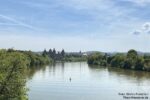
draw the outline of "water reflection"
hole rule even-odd
[[[29,94],[29,100],[46,100],[50,98],[52,100],[82,100],[112,100],[110,99],[119,100],[123,100],[117,96],[118,92],[130,92],[132,89],[132,92],[148,92],[149,94],[150,88],[149,86],[150,82],[150,73],[148,72],[135,71],[131,70],[127,70],[115,68],[106,67],[98,66],[88,66],[87,62],[83,62],[65,63],[59,62],[52,65],[40,67],[34,67],[30,69],[30,72],[28,76],[29,80],[28,81],[28,85],[30,89]]]
[[[128,84],[133,83],[139,86],[146,85],[150,85],[147,83],[150,83],[150,72],[138,71],[131,70],[125,69],[115,68],[111,67],[95,66],[89,66],[90,70],[92,70],[91,72],[95,73],[96,69],[97,70],[100,72],[102,72],[102,71],[108,74],[108,75],[110,79],[114,78],[116,82],[117,81],[119,82],[117,83],[124,84]]]
[[[38,71],[43,71],[44,74],[46,67],[47,66],[33,66],[29,68],[28,69],[27,74],[27,78],[28,80],[32,80],[33,77],[35,73],[38,73]]]
[[[110,76],[112,76],[119,77],[120,80],[120,76],[122,78],[125,80],[127,80],[133,83],[138,85],[139,86],[148,85],[148,84],[150,81],[150,73],[149,72],[139,71],[128,70],[115,68],[108,68],[108,69]]]

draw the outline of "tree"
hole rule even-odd
[[[55,48],[53,48],[52,55],[53,56],[51,56],[53,60],[56,60],[56,52]]]
[[[144,70],[150,71],[150,55],[148,54],[144,54]]]
[[[55,47],[53,50],[53,53],[55,56],[56,52]]]
[[[111,64],[111,62],[114,58],[114,56],[110,56],[108,57],[107,58],[107,64]]]
[[[45,48],[42,55],[45,56],[47,55],[47,52]]]
[[[15,52],[2,52],[4,53],[0,53],[0,66],[1,64],[0,69],[0,99],[3,100],[25,100],[27,99],[26,94],[26,87],[25,89],[26,83],[26,79],[25,75],[28,63],[29,63],[26,56],[21,53]]]
[[[50,48],[48,53],[49,57],[52,57],[53,52],[52,51]]]
[[[134,59],[136,59],[138,55],[137,51],[136,51],[132,49],[130,50],[129,50],[127,54],[127,58]]]
[[[150,59],[144,59],[144,70],[150,71]]]
[[[136,62],[135,65],[135,69],[138,70],[144,70],[144,59],[142,57],[138,57]]]
[[[65,52],[64,49],[62,49],[61,54],[62,58],[63,57],[65,56]]]
[[[88,64],[92,64],[97,65],[106,66],[107,62],[106,61],[101,53],[96,53],[92,54],[92,55],[88,57]]]
[[[112,60],[111,62],[111,66],[114,67],[123,67],[125,59],[125,56],[121,54],[116,54]]]
[[[131,69],[132,65],[132,61],[128,59],[126,59],[124,63],[123,68],[127,69]]]
[[[50,63],[50,59],[47,55],[43,56],[44,55],[34,53],[30,51],[24,51],[12,50],[14,51],[6,50],[0,50],[0,100],[26,100],[27,98],[26,91],[27,93],[26,82],[26,75],[27,69],[28,67],[42,65]],[[47,53],[46,52],[46,50],[44,50],[43,54]]]
[[[82,51],[80,49],[79,54],[80,58],[82,55]]]
[[[136,51],[132,49],[128,51],[126,61],[126,66],[123,66],[126,68],[129,67],[127,68],[131,67],[129,68],[135,69],[135,65],[137,61],[138,55],[137,51]],[[127,65],[128,65],[128,66],[127,67]],[[129,66],[129,65],[130,65],[131,66]]]

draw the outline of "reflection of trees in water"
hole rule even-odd
[[[54,63],[52,64],[54,65],[49,66],[49,70],[52,71],[52,75],[55,76],[56,74],[56,72],[59,68],[63,77],[64,77],[65,65],[65,63],[63,62],[56,62]]]
[[[127,80],[131,82],[138,83],[136,84],[141,85],[143,81],[146,81],[144,80],[149,81],[150,81],[150,72],[138,71],[125,69],[110,67],[105,67],[94,65],[89,65],[89,67],[92,71],[93,70],[99,69],[99,72],[104,71],[108,72],[108,75],[112,78],[116,78],[118,81],[121,80],[119,81],[123,80]]]
[[[56,62],[58,63],[54,63],[46,66],[33,66],[29,68],[28,69],[27,74],[26,75],[28,80],[31,80],[32,78],[35,74],[36,73],[40,72],[38,71],[43,71],[44,74],[47,68],[48,68],[49,71],[52,72],[53,76],[55,76],[56,66],[57,68],[60,67],[61,68],[61,72],[63,76],[64,74],[64,69],[65,71],[64,62]]]
[[[88,65],[88,67],[92,70],[98,69],[105,70],[108,68],[106,66],[94,65]]]
[[[139,86],[145,85],[143,84],[147,81],[148,82],[150,82],[150,73],[149,72],[139,71],[130,70],[117,68],[109,68],[111,67],[108,68],[109,76],[120,76],[116,78],[121,81],[122,80],[126,80],[132,83],[134,83],[138,85]],[[147,83],[146,84],[147,86]]]
[[[26,75],[28,80],[31,80],[35,73],[42,70],[43,72],[44,73],[46,69],[46,66],[33,66],[29,68],[28,69],[27,74]]]
[[[107,68],[105,66],[95,65],[89,65],[87,66],[91,69],[98,69],[96,68],[101,69]]]
[[[110,74],[111,76],[111,74],[122,75],[126,76],[127,78],[131,78],[142,79],[140,80],[145,79],[150,79],[150,73],[149,72],[139,71],[130,70],[126,69],[114,68],[108,67],[108,70]]]

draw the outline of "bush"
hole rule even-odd
[[[41,65],[39,66],[50,63],[50,61],[52,61],[48,56],[44,56],[37,54],[34,53],[30,51],[18,51],[11,49],[7,50],[0,50],[0,100],[25,100],[27,99],[26,90],[27,92],[26,83],[26,76],[27,68],[31,66],[36,66]]]
[[[133,50],[129,50],[127,54],[128,55],[122,54],[117,54],[113,56],[109,56],[105,54],[106,55],[99,54],[101,53],[96,53],[88,57],[88,64],[100,65],[104,66],[109,65],[112,67],[118,67],[126,69],[141,70],[150,71],[150,56],[148,55],[146,55],[142,56],[138,55],[137,51],[136,51],[132,49]]]

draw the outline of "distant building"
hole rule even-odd
[[[84,56],[88,56],[87,53],[83,53],[82,55]]]

